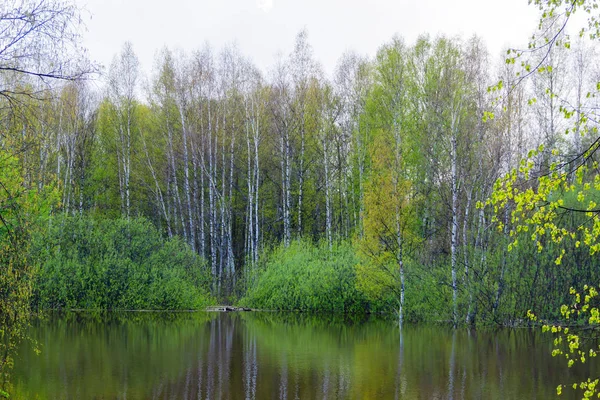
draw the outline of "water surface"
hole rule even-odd
[[[408,325],[400,331],[394,322],[378,320],[352,321],[332,317],[266,313],[68,313],[51,315],[34,323],[31,334],[39,343],[41,354],[37,356],[29,344],[22,348],[14,370],[15,398],[22,399],[382,399],[548,399],[556,398],[556,386],[582,377],[591,371],[567,369],[564,360],[551,357],[551,336],[527,329],[488,331],[453,330],[444,326]],[[561,399],[580,398],[567,391]]]

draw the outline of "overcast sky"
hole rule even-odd
[[[535,8],[527,5],[527,0],[255,0],[75,0],[85,8],[86,31],[84,41],[92,59],[107,66],[126,40],[131,42],[145,72],[151,72],[155,54],[164,45],[189,51],[200,48],[207,41],[215,50],[235,42],[242,53],[252,59],[259,68],[266,72],[272,65],[278,52],[285,55],[291,52],[296,34],[303,28],[307,29],[315,57],[329,76],[334,70],[338,59],[343,52],[351,49],[363,55],[373,56],[379,46],[398,34],[411,44],[420,34],[428,33],[434,36],[438,34],[470,36],[476,33],[484,39],[492,56],[497,57],[505,46],[523,47],[536,26],[538,16]]]

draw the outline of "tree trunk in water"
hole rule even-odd
[[[495,319],[498,309],[501,296],[503,292],[504,284],[504,276],[507,263],[507,252],[506,247],[504,247],[502,256],[501,267],[500,275],[494,303],[493,308],[493,313]],[[507,229],[508,221],[508,206],[505,206],[504,213],[504,234],[507,238],[508,231]]]
[[[467,192],[467,203],[465,208],[465,212],[463,224],[463,250],[465,269],[465,287],[469,294],[469,301],[466,314],[465,321],[468,326],[470,319],[470,315],[472,304],[472,290],[469,278],[469,265],[468,240],[467,235],[469,214],[472,198],[472,193],[473,187]]]
[[[400,275],[401,285],[400,292],[399,311],[398,309],[399,323],[401,327],[403,323],[403,311],[405,292],[405,278],[404,273],[403,262],[399,260],[398,264]]]
[[[452,118],[451,135],[451,175],[452,207],[451,246],[451,269],[453,300],[453,324],[456,328],[458,321],[457,287],[457,257],[458,235],[458,193],[457,148],[457,143],[456,130],[458,126],[458,111],[456,110]]]

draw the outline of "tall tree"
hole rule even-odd
[[[417,198],[414,188],[413,172],[419,169],[414,163],[417,159],[413,142],[416,138],[412,131],[412,122],[411,109],[409,104],[411,80],[408,67],[409,51],[402,40],[396,38],[378,51],[376,67],[375,86],[369,100],[368,108],[372,140],[369,144],[370,169],[365,190],[365,210],[364,225],[365,231],[361,246],[361,250],[367,261],[361,271],[364,281],[375,288],[390,290],[397,295],[399,323],[403,323],[404,313],[406,267],[407,257],[418,241],[415,213]]]
[[[349,173],[352,178],[352,212],[347,211],[347,217],[353,216],[353,224],[357,229],[360,236],[364,233],[363,227],[364,205],[364,183],[366,156],[366,147],[368,138],[366,134],[369,130],[365,118],[361,118],[366,109],[366,102],[369,92],[372,87],[372,79],[371,66],[367,59],[358,56],[352,53],[345,53],[341,58],[337,67],[335,81],[337,95],[340,97],[342,107],[340,117],[341,136],[345,138],[348,149],[348,160],[349,166],[354,171]]]
[[[109,97],[114,107],[115,113],[113,124],[116,134],[116,148],[118,168],[119,188],[122,215],[129,218],[131,213],[131,186],[132,148],[134,140],[134,133],[136,132],[135,121],[136,93],[139,71],[139,62],[130,42],[126,42],[119,56],[114,58],[109,72]]]

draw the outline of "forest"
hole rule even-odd
[[[598,124],[594,117],[600,78],[595,41],[570,37],[555,25],[569,18],[562,5],[539,5],[557,11],[543,16],[531,52],[509,50],[500,55],[489,54],[482,39],[423,35],[410,44],[397,35],[382,45],[372,59],[349,51],[342,55],[332,76],[327,76],[313,55],[308,30],[299,31],[294,45],[266,71],[259,70],[234,44],[218,50],[206,45],[191,53],[169,48],[159,49],[152,74],[145,77],[132,44],[126,42],[103,73],[87,59],[80,43],[78,8],[56,0],[21,1],[0,8],[0,242],[0,312],[8,322],[29,309],[199,309],[214,303],[238,304],[259,309],[346,313],[390,313],[401,321],[443,321],[455,324],[521,324],[530,310],[548,319],[559,318],[561,305],[568,301],[570,288],[598,281],[597,255],[599,182],[597,171]]]

